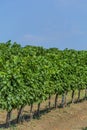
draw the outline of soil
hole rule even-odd
[[[37,119],[37,118],[30,121],[24,121],[24,122],[17,125],[16,126],[16,127],[9,128],[8,130],[84,130],[85,127],[87,127],[87,101],[81,101],[83,102],[71,104],[66,107],[62,108],[53,109],[48,112],[46,112],[42,114],[41,115],[39,119]],[[5,123],[6,112],[2,111],[0,113],[0,124]],[[24,113],[28,114],[29,112],[29,107],[27,107],[25,108],[23,113]],[[13,114],[12,118],[15,118],[17,114],[17,111],[14,111]],[[43,103],[42,107],[46,106],[47,105]],[[1,128],[1,130],[5,129],[3,128]],[[33,107],[36,109],[36,106]]]
[[[26,122],[19,126],[18,125],[19,130],[83,130],[83,128],[87,127],[87,101],[84,101],[84,102],[76,104],[73,104],[69,106],[71,107],[62,108],[64,109],[58,108],[57,110],[53,110],[50,112],[42,116],[41,117],[39,120],[33,120],[29,123],[26,123]]]

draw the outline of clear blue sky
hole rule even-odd
[[[78,49],[82,50],[83,49],[87,49],[87,0],[0,0],[0,42],[5,42],[9,40],[12,40],[12,42],[16,41],[24,46],[28,44],[30,45],[34,45],[41,46],[49,48],[50,47],[56,47],[60,49],[70,48],[74,49]]]

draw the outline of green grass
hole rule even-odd
[[[18,129],[14,127],[11,127],[7,129],[5,128],[0,128],[0,130],[18,130]]]
[[[83,130],[87,130],[87,127],[83,128],[81,129]]]

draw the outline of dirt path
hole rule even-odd
[[[69,105],[71,106],[69,107],[68,107],[61,109],[58,108],[57,110],[53,110],[50,112],[42,116],[41,117],[39,120],[36,120],[36,119],[30,122],[31,123],[26,123],[26,122],[21,125],[18,126],[18,130],[84,130],[81,128],[83,128],[87,127],[87,101],[84,101],[84,102],[76,104]]]

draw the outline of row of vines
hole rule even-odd
[[[6,121],[8,125],[10,118],[12,110],[17,109],[19,109],[17,120],[18,123],[19,121],[21,112],[23,107],[27,105],[31,106],[31,114],[32,112],[33,104],[36,103],[38,104],[38,113],[40,109],[40,104],[45,100],[49,99],[49,109],[50,107],[50,102],[51,96],[55,94],[55,109],[57,106],[57,101],[58,95],[62,95],[62,105],[63,105],[65,101],[64,100],[68,92],[72,92],[71,98],[71,102],[73,102],[74,96],[75,91],[78,90],[78,101],[80,98],[80,94],[81,90],[85,89],[85,95],[84,95],[86,98],[87,80],[87,51],[83,50],[79,51],[71,49],[60,50],[56,48],[54,48],[46,49],[42,47],[30,46],[28,45],[22,48],[20,44],[14,43],[12,45],[11,41],[9,41],[5,43],[0,43],[0,108],[7,111],[7,114]]]

